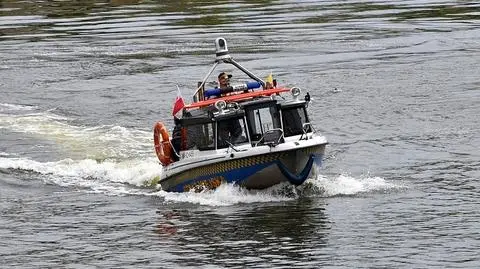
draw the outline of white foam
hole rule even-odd
[[[276,194],[270,190],[258,191],[250,191],[232,184],[223,184],[214,190],[209,190],[198,193],[193,192],[175,193],[171,193],[162,191],[157,193],[158,196],[164,197],[166,201],[173,202],[186,202],[196,204],[212,206],[228,206],[243,203],[253,203],[276,202],[292,200],[294,198]]]
[[[13,111],[31,111],[37,108],[36,106],[25,105],[13,104],[4,103],[0,103],[0,112]]]
[[[405,186],[389,182],[383,178],[379,177],[364,177],[356,178],[351,176],[343,175],[339,175],[341,176],[331,177],[319,176],[314,179],[309,179],[308,183],[309,182],[318,188],[322,190],[324,196],[329,197],[341,195],[354,195],[362,193],[385,191],[392,189],[400,189],[405,187]]]
[[[67,118],[46,112],[41,113],[33,113],[18,115],[4,114],[0,114],[0,128],[2,128],[18,132],[25,133],[29,133],[42,135],[46,134],[50,132],[58,133],[65,129],[66,124],[63,122]]]
[[[11,156],[11,154],[6,152],[0,152],[0,157],[6,157]]]
[[[95,187],[95,182],[107,182],[115,184],[118,183],[127,183],[132,185],[141,186],[155,178],[161,175],[162,169],[155,159],[143,160],[133,160],[120,162],[108,161],[98,162],[92,159],[78,160],[66,159],[55,162],[40,162],[23,158],[8,158],[0,157],[0,168],[7,169],[15,169],[35,172],[42,175],[46,175],[45,179],[61,186],[81,186],[90,188]]]
[[[118,162],[110,161],[98,162],[90,159],[80,160],[65,159],[57,162],[39,162],[23,158],[0,157],[0,168],[7,169],[16,169],[35,172],[41,174],[44,182],[66,187],[75,187],[83,189],[87,192],[103,193],[109,195],[133,195],[156,196],[164,198],[167,203],[188,203],[211,206],[229,206],[237,204],[242,204],[289,201],[304,196],[323,198],[333,197],[341,195],[353,195],[365,193],[399,189],[404,188],[404,186],[390,182],[380,177],[371,177],[355,178],[351,176],[342,175],[334,177],[319,176],[309,180],[302,186],[294,188],[290,185],[277,185],[265,190],[256,191],[248,190],[232,184],[222,184],[219,188],[198,193],[191,192],[181,193],[166,192],[152,186],[148,188],[143,187],[155,181],[161,176],[162,168],[155,158],[144,160],[131,160]]]
[[[0,129],[27,134],[30,140],[37,138],[40,144],[49,141],[48,146],[52,145],[53,149],[59,152],[58,156],[68,156],[68,158],[52,162],[42,162],[30,159],[23,156],[13,155],[5,152],[0,155],[0,168],[30,171],[43,175],[39,177],[47,182],[63,186],[74,186],[88,189],[95,192],[103,192],[109,194],[124,194],[130,191],[138,192],[130,185],[139,186],[148,185],[157,181],[162,172],[162,168],[155,157],[151,132],[127,128],[120,126],[99,126],[87,127],[70,125],[68,118],[48,112],[31,113],[19,115],[5,114],[0,114]]]
[[[250,191],[231,184],[224,184],[215,190],[208,190],[201,193],[190,192],[186,193],[174,193],[156,189],[152,187],[148,188],[143,187],[161,176],[162,168],[154,158],[147,160],[137,160],[125,161],[118,163],[110,161],[99,162],[90,159],[80,160],[65,159],[57,162],[40,162],[23,158],[10,158],[0,157],[0,169],[14,169],[38,173],[46,183],[67,187],[74,187],[83,189],[87,192],[103,193],[109,195],[139,195],[163,197],[166,202],[181,203],[185,202],[195,204],[214,206],[227,206],[242,203],[275,202],[290,200],[294,198],[277,194],[273,190],[259,191]]]
[[[153,152],[153,145],[151,132],[125,128],[120,126],[111,126],[107,125],[90,127],[78,126],[70,125],[68,119],[48,112],[34,113],[24,115],[8,115],[0,114],[0,128],[19,133],[24,133],[38,138],[42,140],[49,140],[57,144],[59,149],[64,151],[75,159],[87,158],[92,159],[123,158],[130,158],[133,156],[151,156]]]
[[[285,184],[280,184],[264,190],[254,191],[241,188],[232,184],[222,184],[219,188],[198,193],[189,192],[187,193],[172,193],[161,191],[150,195],[156,195],[162,197],[168,202],[179,203],[189,203],[212,206],[229,206],[237,204],[248,203],[282,202],[293,200],[303,196],[322,198],[334,197],[341,195],[353,195],[371,192],[380,192],[404,188],[404,186],[392,183],[380,177],[368,177],[356,178],[344,175],[340,175],[332,178],[321,176],[307,180],[305,184],[299,187],[295,188],[291,185]]]

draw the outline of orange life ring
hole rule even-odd
[[[162,164],[164,166],[166,166],[172,163],[173,163],[172,152],[172,144],[171,146],[169,135],[167,130],[164,124],[160,122],[157,122],[154,127],[154,142],[156,154],[159,160]]]

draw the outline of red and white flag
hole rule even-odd
[[[184,99],[183,98],[180,91],[179,87],[177,86],[178,91],[177,96],[175,100],[172,112],[173,117],[174,116],[185,107]]]

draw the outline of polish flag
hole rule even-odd
[[[177,96],[175,100],[172,112],[173,117],[174,116],[185,107],[184,99],[183,98],[180,91],[179,87],[177,86],[178,91]]]

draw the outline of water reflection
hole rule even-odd
[[[468,21],[477,23],[480,18],[478,11],[480,4],[472,1],[465,1],[453,3],[438,1],[428,1],[420,5],[415,2],[375,2],[361,1],[333,2],[315,1],[298,5],[294,1],[280,3],[268,0],[248,0],[232,3],[228,1],[160,1],[115,0],[113,1],[49,1],[39,4],[34,1],[0,1],[0,36],[11,36],[34,35],[38,38],[67,36],[88,35],[93,30],[103,29],[102,33],[130,31],[140,34],[144,31],[152,32],[180,29],[188,30],[192,27],[235,27],[236,31],[244,31],[252,34],[261,32],[274,33],[283,30],[291,29],[294,25],[315,25],[320,24],[324,27],[331,27],[333,23],[349,28],[349,22],[357,23],[364,20],[378,21],[377,30],[384,28],[389,24],[398,24],[402,29],[402,24],[406,21],[428,20],[445,21]],[[359,29],[371,26],[355,24]],[[237,26],[249,25],[243,30]]]
[[[178,262],[184,266],[193,265],[205,259],[214,258],[220,264],[227,266],[246,264],[253,259],[270,260],[272,256],[282,257],[282,259],[292,261],[312,261],[312,251],[326,246],[330,224],[325,214],[324,203],[307,198],[301,199],[283,204],[277,204],[236,208],[221,208],[215,209],[207,208],[203,211],[195,211],[179,210],[159,212],[159,221],[156,232],[163,237],[171,237],[172,252],[197,253],[187,259],[179,258]]]
[[[181,215],[175,210],[172,211],[169,210],[162,212],[156,212],[161,215],[156,226],[155,233],[162,236],[171,236],[177,234],[178,230],[178,224],[176,223],[180,218],[181,220]]]

